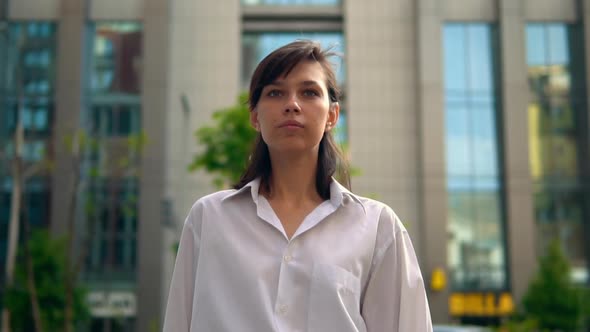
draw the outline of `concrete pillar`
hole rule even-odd
[[[499,0],[500,41],[499,48],[501,63],[502,109],[504,153],[505,193],[505,205],[507,221],[507,245],[509,256],[509,268],[511,291],[518,303],[527,288],[530,280],[536,269],[536,262],[535,243],[536,231],[533,212],[533,192],[529,158],[528,117],[528,98],[529,94],[527,76],[524,2],[512,0]]]
[[[143,10],[143,49],[141,78],[142,128],[146,135],[148,142],[143,152],[139,186],[138,236],[137,297],[138,301],[136,331],[160,330],[163,323],[162,308],[162,262],[160,258],[164,250],[169,249],[161,242],[161,208],[162,190],[164,186],[165,150],[167,141],[165,128],[168,114],[166,99],[168,95],[170,62],[170,35],[171,1],[145,0]]]
[[[422,243],[422,249],[425,253],[425,260],[422,265],[424,277],[427,284],[433,270],[437,268],[446,269],[447,265],[447,203],[445,149],[444,87],[443,72],[442,34],[441,30],[443,10],[441,3],[437,0],[420,0],[416,2],[417,10],[417,52],[418,58],[417,71],[418,109],[417,107],[419,135],[419,161],[421,205],[420,225],[423,236]],[[431,308],[433,322],[442,323],[449,321],[448,306],[449,288],[442,291],[429,293],[429,300]]]
[[[60,19],[57,30],[57,61],[56,84],[56,98],[53,123],[54,165],[52,173],[51,219],[51,229],[54,234],[64,234],[67,230],[68,207],[70,202],[73,188],[73,175],[75,171],[72,166],[72,154],[64,144],[66,136],[70,136],[79,128],[81,112],[84,108],[83,101],[84,83],[83,78],[85,19],[85,1],[73,0],[62,0],[60,10]]]
[[[343,3],[346,66],[346,107],[348,118],[351,164],[360,169],[361,174],[352,178],[352,190],[360,195],[373,197],[391,206],[407,227],[420,258],[421,239],[418,227],[417,148],[415,72],[416,59],[414,13],[413,1],[405,0],[372,0],[363,2],[357,1],[347,1]]]
[[[160,80],[161,84],[153,81],[152,87],[143,90],[145,105],[151,104],[147,100],[153,101],[153,126],[159,125],[159,132],[153,137],[149,137],[150,142],[161,141],[161,146],[156,154],[163,161],[162,170],[157,170],[157,176],[162,177],[161,187],[155,190],[167,208],[165,220],[158,214],[158,222],[165,221],[165,227],[160,226],[161,232],[151,235],[157,241],[162,241],[158,254],[151,257],[161,257],[160,280],[151,285],[159,285],[162,320],[167,299],[175,255],[172,249],[179,239],[185,218],[195,200],[215,190],[211,183],[211,178],[203,172],[189,173],[187,167],[199,147],[193,133],[200,127],[211,123],[212,112],[235,104],[240,91],[241,23],[239,0],[219,0],[214,2],[203,0],[179,0],[170,2],[166,19],[157,8],[162,0],[147,0],[153,11],[145,14],[152,16],[153,28],[148,28],[150,18],[146,16],[146,38],[154,38],[151,51],[146,40],[146,68],[160,65],[148,60],[149,51],[161,54],[163,48],[168,49],[167,60],[168,68],[152,76],[152,80]],[[156,43],[156,38],[149,35],[164,34],[166,29],[169,38],[166,42]],[[167,91],[164,97],[158,89]],[[164,55],[153,55],[152,60]],[[168,83],[162,83],[164,76]]]

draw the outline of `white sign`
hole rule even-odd
[[[136,296],[133,292],[125,291],[115,291],[111,292],[95,291],[88,294],[87,299],[90,309],[91,315],[94,317],[134,317],[137,311]]]

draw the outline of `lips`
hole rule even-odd
[[[299,122],[294,120],[288,120],[281,123],[280,122],[279,128],[290,127],[296,127],[301,128],[305,127]]]

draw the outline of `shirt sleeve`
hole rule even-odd
[[[188,332],[191,325],[193,306],[194,291],[196,278],[196,270],[198,262],[199,246],[199,238],[195,232],[194,217],[194,212],[195,208],[193,207],[183,226],[173,274],[169,292],[163,328],[163,332]]]
[[[376,250],[367,287],[362,302],[361,312],[369,332],[432,332],[431,318],[424,283],[412,243],[406,230],[391,209],[385,208],[381,217],[378,235]]]

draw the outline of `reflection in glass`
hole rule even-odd
[[[7,38],[1,36],[0,49],[0,140],[11,140],[19,117],[21,117],[26,131],[26,137],[46,138],[50,136],[51,122],[51,113],[54,104],[56,51],[55,24],[47,22],[20,22],[8,24],[8,33]]]
[[[497,92],[495,88],[495,64],[493,58],[495,54],[493,47],[495,35],[493,28],[487,24],[446,24],[443,31],[444,39],[446,156],[448,207],[448,260],[451,271],[451,286],[453,290],[475,291],[480,290],[501,290],[507,288],[506,255],[505,250],[503,209],[501,194],[502,181],[500,177],[499,147],[497,132]]]
[[[583,74],[584,70],[583,62],[574,60],[581,58],[582,50],[575,46],[583,40],[576,41],[578,26],[555,23],[546,24],[528,24],[526,28],[529,93],[530,98],[528,108],[529,134],[529,154],[531,173],[535,187],[534,204],[538,235],[537,243],[538,253],[542,254],[549,243],[554,239],[559,239],[573,266],[572,276],[580,282],[587,282],[587,257],[583,244],[585,240],[584,217],[588,212],[584,208],[584,183],[581,179],[581,145],[584,141],[584,129],[577,124],[583,122],[583,115],[585,109],[584,82]]]
[[[95,93],[115,93],[137,95],[140,90],[140,70],[142,51],[142,36],[141,25],[136,23],[98,23],[95,28],[91,81],[91,90]]]
[[[91,247],[87,261],[87,280],[101,280],[108,275],[110,280],[118,280],[133,281],[135,276],[136,226],[137,212],[137,179],[119,180],[101,178],[92,180],[87,199],[93,202],[95,213],[88,216],[91,220],[89,224],[94,226],[92,232],[93,236]]]
[[[48,180],[44,177],[33,177],[27,181],[24,194],[22,197],[22,203],[25,208],[20,219],[27,218],[27,220],[33,228],[46,228],[50,225],[47,217],[50,213],[50,192]],[[8,240],[7,236],[10,213],[12,184],[9,179],[3,178],[0,184],[0,273],[0,284],[3,284],[5,276],[6,257]]]
[[[88,76],[86,77],[87,95],[87,106],[85,114],[85,125],[89,133],[97,139],[98,145],[86,154],[88,166],[93,170],[88,170],[83,176],[88,185],[83,198],[92,202],[96,208],[85,216],[93,237],[86,264],[86,279],[90,281],[101,281],[134,282],[136,278],[136,228],[138,187],[136,174],[126,177],[134,166],[132,160],[135,152],[124,138],[141,133],[141,84],[142,42],[143,36],[142,25],[136,22],[99,22],[94,24],[92,37],[89,44]]]
[[[127,136],[141,131],[141,126],[138,122],[140,118],[140,100],[142,49],[142,25],[134,22],[128,22],[114,23],[95,23],[93,39],[91,44],[92,48],[90,63],[90,74],[88,78],[90,111],[87,115],[91,132],[101,136]],[[135,114],[131,115],[130,108]]]
[[[25,133],[25,141],[23,147],[23,158],[25,162],[30,163],[39,161],[46,157],[46,146],[51,138],[52,112],[54,103],[56,50],[56,29],[54,23],[37,21],[15,21],[11,22],[3,22],[6,29],[0,32],[0,153],[9,156],[14,154],[14,133],[19,119],[23,122]],[[26,207],[24,215],[33,226],[49,226],[49,199],[50,193],[44,176],[26,181],[22,204]],[[8,176],[0,176],[0,285],[3,284],[10,209],[10,202],[12,183]],[[5,159],[0,158],[0,169],[6,169]]]
[[[287,33],[282,33],[270,32],[268,33],[249,33],[242,36],[242,80],[244,89],[248,87],[249,80],[259,62],[272,51],[279,47],[299,39],[308,39],[320,42],[323,48],[328,48],[332,47],[332,50],[340,54],[344,54],[344,40],[341,33]],[[343,84],[345,79],[344,66],[340,58],[334,58],[330,60],[334,63],[339,84]]]
[[[267,33],[250,33],[242,35],[242,89],[248,90],[249,81],[256,67],[261,60],[274,50],[282,46],[298,39],[308,39],[320,42],[324,49],[330,48],[338,54],[344,54],[344,40],[342,34],[336,32],[296,33],[284,32],[286,33],[269,32]],[[333,131],[334,136],[337,142],[342,145],[346,145],[348,137],[347,132],[346,111],[341,103],[340,117],[336,126]],[[345,80],[345,67],[341,58],[335,57],[330,60],[333,63],[337,78],[338,83],[343,91]]]

